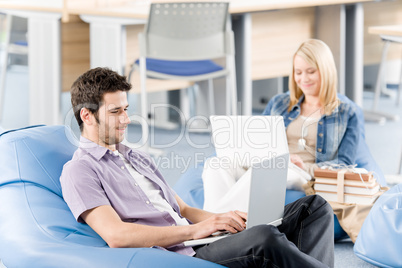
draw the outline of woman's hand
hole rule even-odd
[[[197,239],[207,237],[212,234],[219,231],[227,231],[231,233],[237,233],[243,231],[246,227],[247,213],[235,210],[237,211],[232,211],[225,213],[220,214],[216,214],[203,221],[196,224],[191,225],[192,229],[193,235],[192,234],[193,239]]]
[[[305,170],[305,166],[303,161],[300,157],[299,155],[295,154],[290,154],[290,161],[297,166],[303,169],[304,170]]]

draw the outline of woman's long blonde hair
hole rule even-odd
[[[294,78],[294,60],[296,55],[302,57],[306,62],[315,67],[319,71],[321,79],[321,86],[319,96],[320,102],[324,109],[324,114],[330,115],[339,104],[337,96],[337,71],[332,53],[330,49],[323,41],[315,39],[310,39],[301,44],[293,56],[292,69],[289,80],[290,102],[288,110],[290,111],[293,106],[298,103],[299,99],[303,93],[301,89],[297,85]]]

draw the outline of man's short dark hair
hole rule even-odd
[[[99,108],[103,99],[104,93],[112,93],[118,91],[129,91],[132,87],[130,83],[128,83],[126,77],[119,74],[107,68],[97,67],[99,68],[90,69],[79,77],[73,84],[71,88],[71,103],[74,110],[74,114],[81,131],[83,130],[83,122],[80,116],[80,112],[82,108],[86,108],[97,117]]]

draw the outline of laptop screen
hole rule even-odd
[[[212,130],[212,137],[216,152],[218,157],[223,158],[227,158],[242,166],[251,166],[262,161],[288,153],[288,147],[285,128],[282,116],[211,116],[210,119]]]

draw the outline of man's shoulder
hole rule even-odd
[[[71,160],[70,160],[64,164],[62,172],[61,179],[66,178],[72,178],[79,177],[79,175],[85,173],[89,171],[94,171],[94,170],[96,166],[96,160],[90,155],[80,148],[78,148],[76,152],[74,154]]]
[[[74,153],[72,159],[67,162],[66,164],[73,165],[77,165],[82,164],[85,162],[90,162],[94,161],[93,157],[90,156],[84,149],[80,148],[78,148]]]

